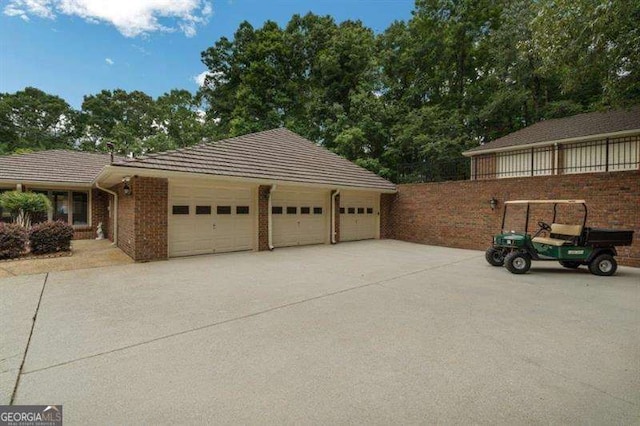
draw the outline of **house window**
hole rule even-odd
[[[311,211],[310,207],[301,207],[301,214],[310,214],[310,209]]]
[[[196,206],[196,215],[211,215],[212,211],[211,206],[209,205],[205,206]]]
[[[364,208],[358,208],[357,211],[358,214],[364,214],[365,210]]]
[[[287,207],[286,211],[288,215],[289,214],[297,214],[297,207]]]
[[[12,221],[12,218],[10,212],[6,211],[2,211],[4,210],[0,207],[0,222],[7,222],[7,223]],[[8,189],[0,189],[0,194],[7,191],[11,191]]]
[[[283,214],[283,207],[279,206],[273,206],[272,209],[272,214]]]
[[[217,214],[220,215],[230,215],[231,213],[231,206],[217,206]]]
[[[236,214],[249,214],[249,206],[236,206]]]
[[[356,210],[355,208],[351,207],[349,208],[348,209],[348,214],[355,214]]]
[[[42,222],[47,220],[60,221],[71,224],[74,226],[87,226],[90,222],[89,193],[86,191],[59,191],[34,189],[33,192],[43,194],[47,196],[51,202],[53,209],[46,214],[36,215],[33,219],[34,223]]]
[[[313,212],[315,214],[322,214],[323,212],[323,208],[321,207],[314,207]]]
[[[189,206],[187,205],[176,205],[172,206],[172,214],[175,215],[188,215],[189,213]]]
[[[339,214],[343,214],[345,213],[345,209],[344,207],[340,207],[339,212],[341,213]]]
[[[373,208],[369,207],[366,210],[367,214],[373,214]]]
[[[72,213],[72,225],[88,225],[88,193],[84,192],[73,192],[72,195],[73,202]]]

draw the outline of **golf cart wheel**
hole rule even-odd
[[[505,258],[505,266],[511,273],[518,274],[523,274],[527,272],[530,268],[531,264],[531,258],[527,253],[515,251],[508,254]]]
[[[567,268],[572,269],[577,269],[580,265],[580,263],[575,261],[561,261],[559,262],[563,267]]]
[[[600,276],[611,276],[616,272],[617,268],[617,263],[614,257],[608,254],[601,254],[593,259],[589,265],[589,269],[592,274]]]
[[[503,251],[492,247],[487,249],[485,253],[485,257],[488,263],[493,266],[504,266],[504,255]]]

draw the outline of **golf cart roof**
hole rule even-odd
[[[510,201],[505,201],[505,204],[586,204],[586,200],[512,200]]]

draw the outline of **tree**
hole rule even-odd
[[[48,212],[52,207],[51,202],[46,195],[32,192],[8,191],[0,194],[0,207],[10,212],[14,218],[15,222],[26,228],[30,228],[32,219],[36,214]]]
[[[78,132],[77,113],[62,99],[56,96],[48,94],[36,88],[28,87],[13,94],[5,93],[0,94],[0,136],[2,140],[0,147],[0,153],[11,153],[17,150],[35,150],[67,148],[72,150]]]

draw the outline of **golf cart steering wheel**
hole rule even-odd
[[[548,224],[542,221],[540,221],[536,224],[542,229],[540,230],[551,231],[551,226]]]

